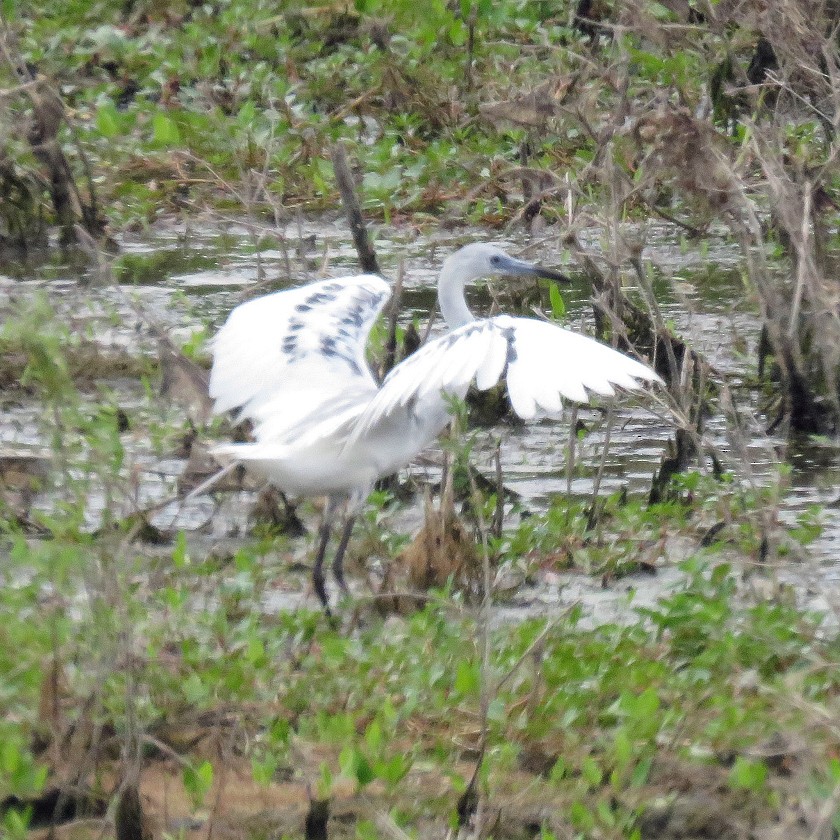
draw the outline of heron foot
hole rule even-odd
[[[313,588],[327,615],[331,614],[329,605],[329,601],[326,589],[325,578],[321,565],[316,565],[313,569],[312,576]]]
[[[339,544],[336,550],[332,565],[334,578],[344,594],[349,594],[349,588],[345,579],[343,567],[343,560],[352,532],[355,521],[355,516],[351,516],[346,519],[344,524]]]
[[[345,595],[349,594],[349,588],[343,573],[343,569],[340,565],[338,568],[333,569],[335,579],[340,588]]]

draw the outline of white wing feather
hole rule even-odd
[[[328,420],[327,403],[335,410],[337,397],[342,404],[339,413],[345,420],[347,407],[366,403],[378,389],[365,360],[365,348],[371,327],[390,296],[389,284],[373,274],[317,282],[300,288],[280,291],[244,303],[234,309],[213,342],[213,365],[208,388],[218,413],[238,408],[240,418],[254,421],[256,439],[280,441],[314,416]]]
[[[641,383],[662,381],[649,367],[591,338],[543,321],[502,315],[491,319],[474,321],[425,345],[393,370],[360,416],[348,441],[348,446],[373,432],[399,409],[408,406],[420,424],[423,417],[445,417],[446,394],[463,398],[472,380],[483,390],[493,386],[505,375],[512,407],[524,420],[540,416],[556,417],[562,409],[562,399],[585,403],[593,394],[613,396],[616,386],[629,390],[638,390]]]

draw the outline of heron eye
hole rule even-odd
[[[490,261],[491,265],[499,265],[500,261],[499,255],[495,255],[490,258]]]

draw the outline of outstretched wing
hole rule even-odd
[[[213,362],[208,389],[217,413],[237,409],[239,418],[254,421],[256,439],[281,441],[305,425],[310,418],[325,419],[325,410],[335,411],[338,399],[342,413],[352,406],[365,404],[378,389],[365,359],[365,348],[371,327],[390,296],[389,284],[375,275],[360,275],[312,283],[304,287],[281,291],[248,301],[235,308],[213,341]]]
[[[660,377],[648,366],[590,337],[535,319],[501,316],[495,320],[509,336],[510,356],[508,360],[506,381],[512,406],[519,416],[526,419],[542,416],[556,416],[562,409],[562,399],[582,403],[589,402],[591,395],[614,396],[616,387],[626,390],[638,390],[642,383],[662,383]]]
[[[357,421],[350,439],[356,440],[369,433],[401,409],[408,410],[421,422],[424,416],[445,417],[446,394],[463,398],[472,380],[481,391],[493,387],[504,375],[513,409],[523,419],[541,416],[556,417],[561,412],[563,399],[588,403],[591,394],[613,396],[617,387],[636,391],[643,382],[661,382],[660,378],[646,365],[591,338],[543,321],[502,315],[491,319],[474,321],[425,345],[393,370]]]

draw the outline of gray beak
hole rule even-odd
[[[499,274],[517,276],[535,276],[567,283],[572,283],[571,279],[567,276],[559,272],[533,264],[506,255],[500,258],[498,263],[493,266]]]

